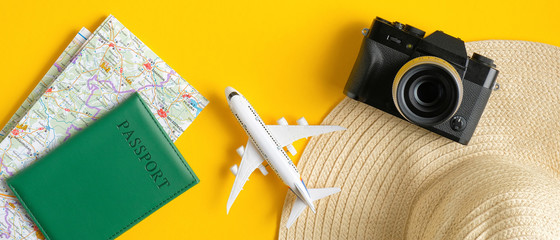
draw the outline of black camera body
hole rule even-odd
[[[344,90],[347,96],[406,120],[450,139],[466,145],[471,138],[494,87],[498,73],[492,60],[475,53],[471,57],[467,56],[464,42],[460,39],[437,31],[424,38],[425,33],[421,30],[398,22],[393,23],[378,17],[373,22],[363,40],[359,54]]]

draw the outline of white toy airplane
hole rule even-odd
[[[239,168],[235,165],[230,169],[236,177],[227,204],[227,213],[250,175],[257,167],[265,175],[269,174],[266,169],[262,164],[265,160],[278,176],[290,189],[297,196],[296,201],[293,205],[286,227],[290,227],[308,205],[314,213],[315,211],[313,201],[329,196],[341,190],[337,188],[307,189],[296,167],[283,148],[285,146],[292,155],[296,155],[296,150],[291,144],[298,139],[346,129],[338,126],[309,126],[304,118],[297,120],[299,126],[289,126],[285,118],[278,120],[278,125],[266,125],[246,99],[237,91],[231,87],[227,87],[225,93],[230,109],[246,132],[249,136],[249,140],[246,145],[245,150],[242,146],[236,150],[242,158]]]

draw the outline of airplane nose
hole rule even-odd
[[[234,88],[227,86],[229,87],[226,87],[225,91],[225,95],[228,101],[234,96],[239,94],[238,93]]]
[[[235,91],[235,89],[229,86],[227,88],[226,86],[225,93],[226,97],[229,96],[230,93],[234,91]]]

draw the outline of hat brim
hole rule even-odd
[[[371,239],[438,238],[514,237],[524,235],[560,236],[560,151],[560,48],[540,43],[517,41],[492,40],[466,43],[469,55],[475,52],[493,59],[500,72],[498,78],[499,90],[493,91],[470,143],[466,146],[462,145],[357,101],[347,98],[340,102],[321,124],[343,126],[348,130],[311,138],[297,165],[310,188],[340,187],[342,192],[316,202],[317,214],[306,210],[288,230],[285,226],[295,195],[287,193],[279,229],[279,239]]]

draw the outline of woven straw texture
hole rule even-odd
[[[317,213],[306,210],[289,230],[285,227],[295,196],[291,193],[286,196],[279,231],[279,239],[475,239],[534,238],[551,239],[560,237],[560,48],[540,43],[517,41],[481,41],[466,44],[469,54],[476,52],[494,59],[500,71],[497,81],[501,88],[493,92],[469,145],[464,146],[359,102],[346,98],[327,116],[323,123],[344,126],[347,131],[325,135],[311,139],[297,165],[310,188],[341,187],[341,192],[316,202]]]

